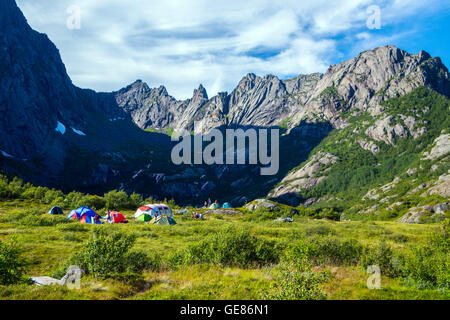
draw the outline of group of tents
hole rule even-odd
[[[176,225],[171,208],[165,204],[148,204],[138,208],[134,216],[137,221],[160,225]],[[81,207],[71,211],[67,217],[67,219],[76,220],[81,223],[90,224],[103,224],[104,222],[115,223],[126,223],[128,222],[124,216],[120,212],[114,211],[110,212],[109,217],[102,217],[89,207]],[[59,207],[55,206],[47,213],[53,215],[64,215],[63,210]],[[208,208],[211,209],[218,209],[222,207],[216,202],[211,204]],[[227,202],[223,204],[222,208],[231,208],[233,207]]]
[[[215,202],[216,203],[212,203],[208,208],[209,209],[220,209],[221,207],[219,203]],[[222,208],[232,208],[231,204],[227,202],[223,204]]]
[[[150,204],[138,208],[134,216],[135,220],[160,225],[172,225],[177,224],[173,218],[173,214],[170,207],[164,204]],[[75,220],[85,224],[103,224],[104,222],[108,222],[116,224],[119,223],[127,223],[126,218],[121,213],[116,211],[110,212],[110,217],[103,217],[97,214],[95,211],[88,207],[81,207],[71,211],[67,217],[67,219]],[[47,213],[53,215],[63,215],[64,213],[60,207],[54,207]]]

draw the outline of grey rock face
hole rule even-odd
[[[373,153],[371,154],[377,154],[375,153],[379,152],[379,148],[375,143],[371,141],[361,140],[357,140],[358,143],[361,147],[362,148],[371,152]]]
[[[266,209],[270,211],[273,211],[276,207],[277,209],[277,205],[264,199],[257,199],[245,206],[246,209],[253,211],[259,209]]]
[[[283,125],[291,129],[303,120],[314,121],[330,121],[337,129],[347,126],[346,120],[341,117],[342,111],[353,109],[358,110],[367,110],[375,116],[383,111],[379,103],[389,98],[406,94],[420,86],[428,86],[446,95],[450,95],[450,84],[448,71],[438,58],[431,58],[428,53],[422,51],[415,56],[392,46],[385,46],[361,53],[355,58],[333,66],[324,74],[301,75],[287,80],[281,80],[272,75],[261,77],[251,74],[246,75],[231,93],[221,93],[209,99],[202,85],[195,91],[192,99],[179,101],[169,96],[164,88],[150,89],[143,82],[138,82],[116,93],[116,99],[125,112],[130,114],[135,123],[143,129],[167,127],[192,131],[194,121],[201,123],[201,132],[207,132],[216,127],[223,125],[258,126],[265,127]],[[379,140],[382,133],[376,131],[385,129],[389,137],[383,141],[390,143],[394,135],[402,137],[409,132],[399,124],[389,127],[389,120],[385,118],[378,124],[373,133]],[[414,119],[409,118],[404,121],[413,137],[423,135],[422,128],[414,128]]]
[[[276,187],[269,195],[270,197],[277,198],[285,195],[289,193],[297,193],[299,190],[313,187],[325,179],[327,176],[316,176],[319,170],[323,169],[325,166],[336,163],[339,159],[335,156],[329,153],[324,153],[320,152],[315,155],[304,165],[300,168],[291,172],[281,181],[280,186]]]
[[[450,134],[443,134],[436,138],[434,142],[434,146],[430,152],[429,153],[425,153],[425,159],[432,160],[436,159],[450,152]]]
[[[416,223],[414,224],[422,223],[421,220],[422,216],[426,215],[431,215],[431,220],[437,220],[437,221],[441,220],[441,216],[449,207],[449,203],[443,203],[432,206],[424,206],[413,208],[400,218],[396,221],[403,223]]]
[[[0,6],[0,149],[17,158],[30,158],[54,149],[62,149],[62,143],[59,138],[61,134],[54,131],[59,121],[68,129],[74,127],[80,130],[85,130],[83,111],[80,107],[81,102],[78,96],[78,92],[67,75],[58,51],[46,35],[38,33],[30,28],[25,18],[13,0],[1,0]]]
[[[391,115],[382,119],[377,120],[374,125],[366,130],[366,135],[375,140],[384,142],[387,144],[394,144],[395,137],[404,137],[408,135],[408,133],[402,125],[398,123],[392,126],[390,122],[394,119]]]
[[[439,178],[434,184],[427,192],[430,195],[440,195],[443,197],[450,197],[450,174],[446,174],[439,177]]]

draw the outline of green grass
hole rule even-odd
[[[319,220],[296,216],[293,223],[279,223],[272,220],[260,221],[246,219],[246,215],[207,215],[203,221],[196,221],[187,216],[175,216],[177,226],[157,226],[134,222],[132,211],[123,211],[131,223],[120,225],[81,225],[76,222],[64,223],[63,219],[55,224],[23,224],[19,216],[30,215],[44,219],[50,219],[46,213],[50,206],[27,200],[0,202],[0,241],[13,239],[22,246],[23,256],[28,261],[25,276],[51,276],[66,260],[83,247],[83,243],[89,240],[94,230],[103,229],[108,233],[119,231],[136,236],[136,242],[133,248],[149,255],[159,255],[163,262],[159,270],[145,270],[138,281],[127,281],[115,278],[95,278],[91,275],[83,276],[80,290],[70,290],[64,287],[38,287],[26,282],[0,287],[0,299],[263,299],[276,285],[277,262],[245,266],[210,263],[183,264],[173,268],[167,262],[170,256],[194,247],[211,236],[233,228],[241,228],[257,239],[271,241],[280,248],[280,253],[285,252],[290,245],[305,243],[318,243],[316,256],[333,255],[332,250],[324,250],[319,243],[334,243],[341,244],[351,240],[357,241],[361,246],[370,247],[385,242],[397,254],[410,253],[413,247],[427,244],[429,234],[437,232],[438,224],[409,225],[385,221],[355,221],[337,222],[323,219]],[[315,259],[314,271],[327,273],[326,281],[320,286],[327,299],[449,299],[448,289],[421,289],[406,282],[404,278],[390,278],[382,275],[382,290],[369,290],[365,284],[369,276],[358,262],[344,263],[335,259]],[[320,242],[330,238],[332,242]]]

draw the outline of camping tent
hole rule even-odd
[[[209,208],[210,209],[219,209],[220,207],[221,206],[217,203],[214,203],[210,205]]]
[[[113,221],[113,223],[126,223],[128,222],[124,216],[119,212],[114,211],[110,213]]]
[[[137,210],[135,214],[135,218],[139,221],[149,221],[153,218],[155,218],[161,216],[166,216],[173,217],[173,214],[169,206],[168,206],[164,204],[148,204],[142,207],[141,207]]]
[[[231,204],[227,202],[223,204],[223,208],[232,208]]]
[[[160,216],[159,215],[160,213],[158,208],[152,205],[148,205],[138,208],[134,216],[139,221],[149,221],[154,217]]]
[[[165,216],[160,216],[162,217],[154,218],[151,223],[157,225],[176,225],[176,221],[173,218]]]
[[[87,207],[81,207],[79,208],[71,211],[67,217],[67,219],[72,219],[77,220],[81,223],[92,224],[101,224],[100,218],[97,213],[91,209]]]
[[[64,214],[63,210],[60,207],[56,206],[49,210],[48,214],[55,215],[62,215]]]
[[[169,206],[165,204],[156,204],[153,206],[157,207],[160,213],[159,215],[173,217],[173,214]]]

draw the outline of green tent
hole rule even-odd
[[[214,203],[210,205],[209,208],[210,209],[219,209],[220,207],[221,206],[217,203]]]
[[[144,214],[140,215],[137,219],[137,221],[146,222],[147,222],[151,221],[153,217],[149,214]]]
[[[163,216],[156,219],[153,223],[153,224],[158,225],[175,225],[176,223],[174,219],[170,217]]]

